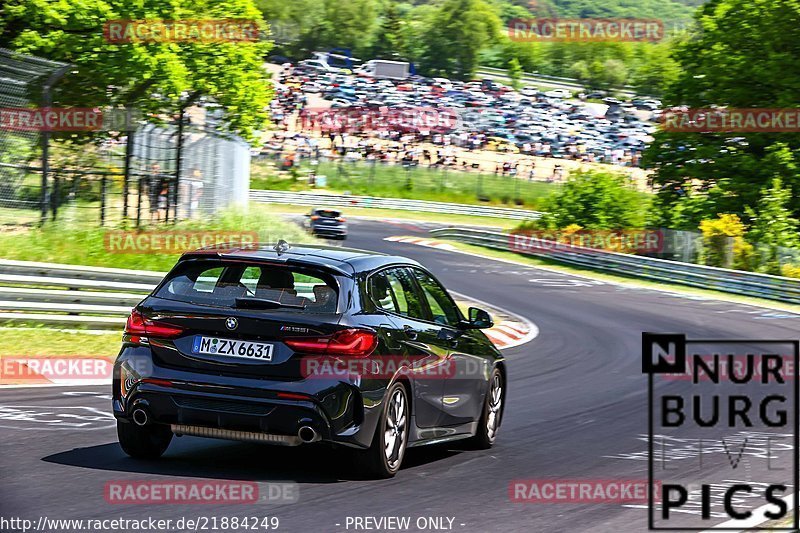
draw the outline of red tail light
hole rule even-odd
[[[181,335],[184,331],[181,327],[160,322],[145,318],[141,313],[134,309],[128,318],[125,329],[125,333],[131,336],[131,342],[139,343],[142,337],[147,337],[167,339],[175,338]]]
[[[173,382],[169,380],[152,378],[146,378],[141,381],[144,383],[152,384],[160,386],[169,387],[173,387]]]
[[[329,336],[307,337],[296,337],[284,339],[285,343],[295,351],[310,354],[352,356],[366,357],[376,348],[378,341],[376,333],[368,330],[351,328],[339,331]]]
[[[344,217],[339,217],[335,219],[339,222],[345,222],[346,220],[346,218]]]
[[[308,395],[296,393],[282,392],[277,392],[277,398],[279,399],[298,400],[303,401],[311,399]]]
[[[313,215],[309,218],[312,220],[317,220],[321,217],[317,215]]]

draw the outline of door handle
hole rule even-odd
[[[405,324],[404,328],[404,332],[409,340],[416,340],[418,336],[418,332],[410,326],[406,325]]]

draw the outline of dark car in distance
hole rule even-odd
[[[125,327],[122,346],[114,367],[113,404],[120,444],[127,454],[136,458],[157,458],[165,452],[174,434],[296,446],[319,441],[352,449],[358,464],[375,477],[391,477],[398,471],[407,447],[468,438],[474,447],[484,449],[493,446],[502,418],[505,396],[506,370],[503,356],[479,329],[493,326],[488,312],[472,307],[466,318],[442,284],[419,263],[405,258],[340,247],[290,246],[282,241],[273,247],[210,248],[184,254],[153,292],[134,308]]]
[[[313,208],[305,217],[304,225],[312,235],[344,240],[347,236],[347,225],[346,220],[339,211],[328,209]]]

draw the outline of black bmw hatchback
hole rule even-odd
[[[489,314],[471,307],[466,318],[443,286],[423,266],[409,259],[352,249],[306,246],[291,247],[282,241],[277,246],[228,249],[203,249],[185,254],[156,289],[133,310],[125,328],[122,347],[114,368],[113,403],[120,444],[128,456],[153,459],[163,454],[175,434],[293,446],[321,442],[352,448],[370,475],[392,477],[399,469],[407,447],[467,438],[477,448],[492,447],[501,422],[505,397],[506,369],[502,355],[480,330],[493,325]]]

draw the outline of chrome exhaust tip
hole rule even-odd
[[[141,427],[147,425],[149,422],[149,417],[147,412],[142,408],[135,408],[132,413],[132,419],[135,424]]]
[[[298,436],[303,443],[312,443],[320,440],[321,436],[316,432],[316,430],[309,426],[302,426],[298,432]]]

